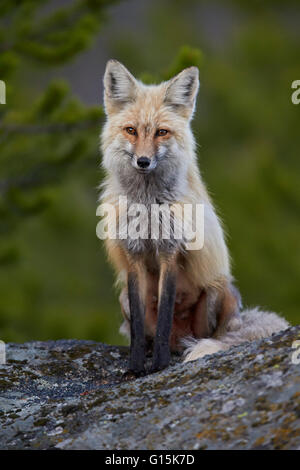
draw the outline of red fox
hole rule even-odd
[[[139,238],[121,235],[122,228],[118,222],[119,237],[106,239],[106,246],[109,258],[116,270],[118,279],[122,286],[120,301],[124,322],[120,331],[131,338],[129,370],[137,376],[145,373],[145,345],[153,342],[153,355],[151,373],[169,366],[170,351],[184,351],[184,361],[190,361],[228,348],[239,343],[268,336],[287,327],[288,323],[274,313],[263,312],[256,308],[242,311],[241,298],[232,278],[229,256],[221,224],[217,216],[198,169],[194,138],[190,126],[199,86],[198,69],[194,67],[186,68],[173,78],[158,85],[146,85],[139,81],[118,61],[112,59],[107,63],[104,79],[104,102],[107,119],[102,132],[103,165],[106,172],[101,201],[113,205],[119,221],[122,214],[118,202],[120,196],[127,198],[128,204],[138,204],[149,209],[154,204],[164,208],[175,203],[180,206],[202,204],[204,208],[204,245],[199,249],[188,250],[185,237],[174,238],[174,226],[182,216],[173,212],[173,230],[169,240],[160,236]],[[149,213],[145,214],[141,224],[148,227]],[[162,224],[162,213],[157,218]]]

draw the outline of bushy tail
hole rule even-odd
[[[210,354],[217,353],[215,352],[228,350],[231,346],[235,346],[245,342],[261,339],[288,328],[289,324],[285,319],[274,313],[262,311],[258,307],[247,309],[241,312],[240,322],[228,326],[228,330],[221,336],[217,338],[210,338],[198,340],[194,338],[186,338],[184,341],[184,345],[186,349],[184,353],[184,362],[192,361]]]

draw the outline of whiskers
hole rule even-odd
[[[134,155],[133,153],[126,150],[123,150],[123,153],[128,156],[132,159],[133,159]]]

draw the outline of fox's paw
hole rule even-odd
[[[146,370],[144,369],[137,371],[132,370],[128,369],[122,376],[122,381],[128,381],[133,380],[137,378],[144,377],[146,374]]]
[[[184,352],[184,362],[194,361],[195,360],[204,357],[204,356],[213,354],[222,350],[225,350],[226,348],[224,344],[217,340],[213,339],[206,339],[196,340],[190,339],[192,340],[185,340],[184,345],[186,346],[186,350]]]

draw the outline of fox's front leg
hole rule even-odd
[[[169,365],[170,357],[170,338],[172,326],[176,292],[176,268],[175,257],[162,260],[160,268],[159,288],[158,311],[158,316],[154,346],[153,361],[151,371],[154,372],[163,369]]]
[[[129,370],[137,376],[145,374],[145,336],[144,327],[145,307],[144,288],[145,290],[144,281],[144,274],[141,266],[134,265],[128,274],[128,294],[130,314],[130,332],[131,336]]]

